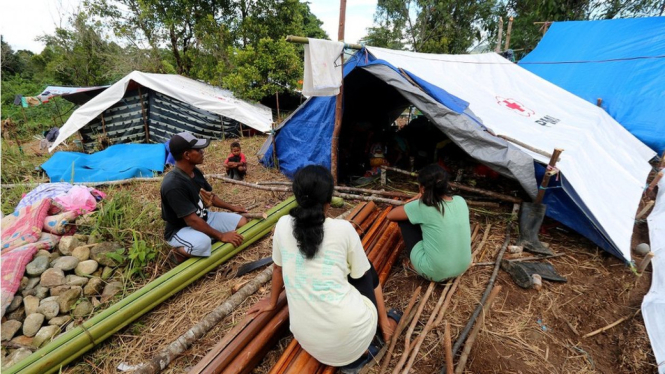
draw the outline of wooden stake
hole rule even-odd
[[[405,347],[401,357],[398,363],[394,369],[392,373],[395,374],[399,373],[400,370],[406,361],[412,348],[411,343],[411,337],[422,312],[434,288],[435,282],[430,282],[429,286],[423,298],[420,302],[416,313],[410,325],[405,338]]]
[[[644,271],[655,255],[653,252],[648,252],[638,265],[637,270],[638,273],[643,273]]]
[[[496,53],[500,53],[501,51],[501,45],[503,30],[503,21],[502,17],[499,17],[499,24],[498,29],[497,44],[495,50]]]
[[[445,323],[444,338],[444,342],[443,340],[446,362],[447,372],[452,373],[454,369],[453,362],[452,350],[451,335],[449,322],[446,319]]]
[[[597,98],[597,106],[600,107],[602,106],[603,99],[601,98]]]
[[[636,215],[635,220],[640,220],[643,216],[647,214],[652,207],[654,206],[655,202],[652,200],[647,202],[642,210]]]
[[[144,103],[143,97],[141,92],[141,88],[139,86],[138,90],[141,106],[144,125],[145,137],[145,142],[148,143],[150,142],[150,137],[148,124],[148,120],[146,110]]]
[[[511,34],[513,22],[513,17],[510,17],[509,20],[507,28],[506,37],[504,48],[504,51],[509,49]]]
[[[395,347],[398,339],[408,322],[407,320],[410,315],[413,308],[417,299],[420,294],[422,286],[419,286],[413,294],[405,311],[402,318],[399,323],[393,336],[390,341],[390,345],[386,355],[387,356],[381,366],[380,370],[380,374],[384,373],[391,359],[392,354]]]
[[[342,119],[343,114],[342,110],[343,106],[343,90],[344,86],[343,81],[343,72],[344,54],[343,51],[340,60],[340,64],[342,64],[342,72],[341,83],[338,94],[336,98],[335,115],[335,121],[332,135],[331,154],[331,173],[333,177],[334,185],[337,185],[338,179],[338,155],[339,135],[341,131]],[[343,42],[344,38],[346,5],[346,0],[340,0],[339,26],[338,31],[338,41]]]
[[[545,193],[547,187],[548,187],[551,176],[547,171],[543,177],[542,182],[535,200],[534,201],[535,204],[541,204],[543,200]],[[549,167],[554,168],[560,155],[564,150],[556,147],[549,162]]]

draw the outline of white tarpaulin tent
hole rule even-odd
[[[542,150],[565,149],[557,166],[612,242],[620,249],[626,259],[630,259],[630,243],[636,211],[650,167],[647,161],[655,156],[655,152],[638,140],[603,110],[584,100],[579,98],[493,53],[476,55],[433,55],[367,47],[368,51],[377,58],[420,77],[469,103],[469,109],[498,135],[505,135]],[[549,161],[546,157],[522,148],[535,159],[545,163]]]
[[[53,151],[57,145],[100,116],[104,111],[120,101],[133,82],[147,88],[200,109],[226,117],[230,118],[261,132],[266,132],[271,129],[272,119],[272,114],[269,108],[259,104],[254,104],[235,98],[231,92],[178,75],[145,73],[134,71],[117,82],[72,113],[70,117],[60,130],[60,134],[48,151]]]
[[[648,217],[649,235],[651,246],[651,250],[655,255],[652,260],[652,281],[650,290],[644,298],[642,304],[642,312],[645,324],[658,366],[658,370],[659,374],[665,374],[665,177],[659,181],[659,189],[655,207]]]
[[[647,161],[656,154],[627,131],[602,109],[548,82],[494,53],[475,55],[436,55],[366,47],[347,61],[344,67],[344,114],[342,128],[355,125],[354,113],[363,113],[364,117],[383,118],[400,111],[408,104],[414,105],[441,131],[472,157],[502,174],[516,179],[531,196],[535,196],[543,163],[547,165],[549,158],[493,135],[503,135],[534,148],[550,153],[556,148],[564,149],[557,166],[561,173],[553,189],[546,194],[547,214],[577,231],[620,258],[630,261],[630,247],[635,215],[650,167]],[[315,97],[309,99],[280,126],[274,138],[279,168],[290,177],[304,163],[330,164],[330,146],[334,117],[334,98]],[[268,166],[272,161],[272,138],[264,144],[262,162]]]

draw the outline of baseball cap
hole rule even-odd
[[[189,132],[182,132],[177,134],[172,137],[169,143],[169,149],[173,155],[178,155],[183,153],[188,150],[193,149],[202,149],[208,147],[210,143],[210,139],[199,139],[195,137]]]

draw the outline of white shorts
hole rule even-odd
[[[173,247],[184,247],[185,251],[193,256],[204,257],[209,257],[211,253],[212,239],[207,235],[190,227],[184,227],[179,230],[167,243]],[[236,230],[238,224],[242,217],[236,213],[214,212],[208,212],[208,216],[207,223],[214,229],[223,233]]]

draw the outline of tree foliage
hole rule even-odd
[[[368,44],[382,47],[403,49],[407,48],[413,51],[435,53],[465,53],[475,40],[479,39],[484,31],[494,26],[494,9],[495,1],[475,0],[471,1],[453,0],[438,1],[424,0],[379,0],[374,18],[375,26],[369,29],[368,35],[363,39]]]

